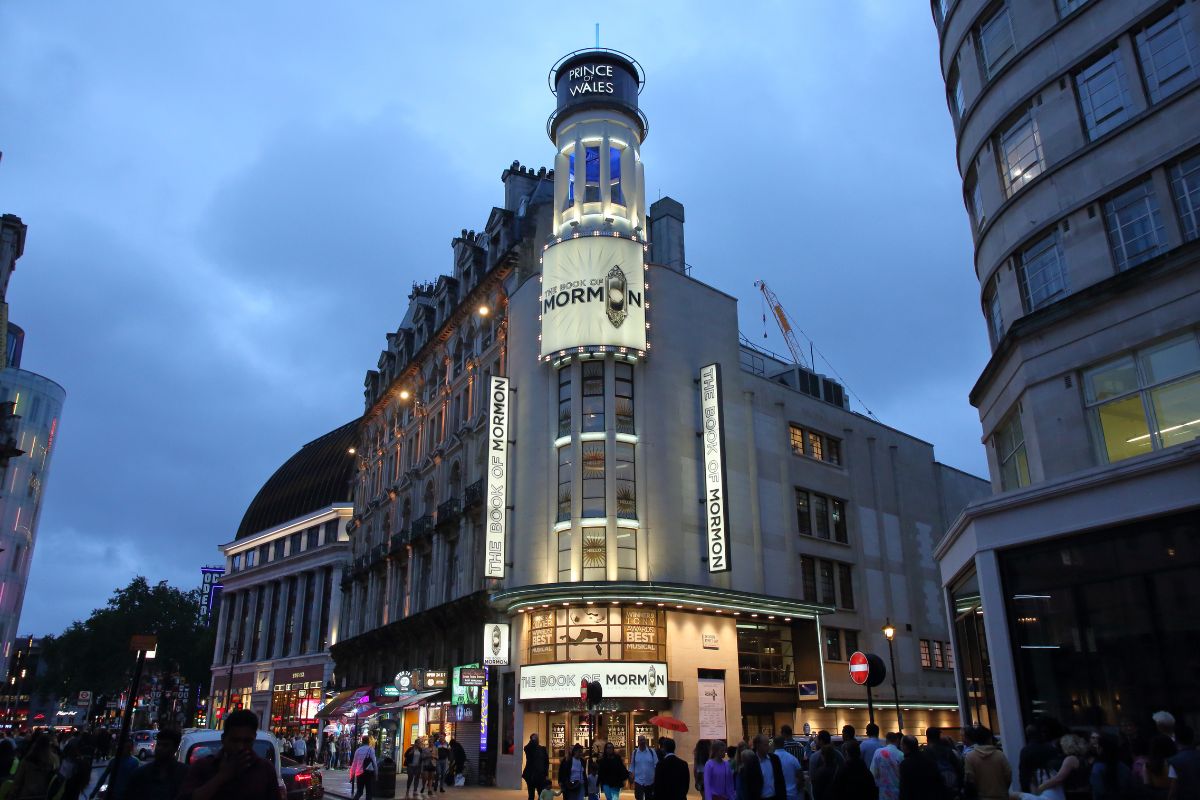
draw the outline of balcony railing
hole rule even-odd
[[[390,537],[389,543],[391,552],[395,554],[404,552],[406,546],[408,542],[408,538],[407,531],[400,531]]]
[[[447,527],[457,522],[461,515],[461,505],[458,498],[451,498],[438,505],[437,514],[437,524],[439,528]]]
[[[413,542],[418,541],[432,535],[435,525],[433,515],[425,515],[413,521],[411,531],[411,537]]]
[[[484,480],[480,479],[474,483],[467,486],[464,493],[464,510],[468,510],[482,504],[484,493]]]

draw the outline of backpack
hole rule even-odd
[[[961,787],[958,766],[954,757],[947,753],[935,751],[933,754],[936,767],[945,788],[944,797],[948,800],[953,800],[960,796]]]

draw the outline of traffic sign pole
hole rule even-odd
[[[875,722],[872,691],[872,687],[867,683],[866,690],[867,701],[869,716],[869,722],[872,724],[876,723]]]

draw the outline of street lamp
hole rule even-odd
[[[889,617],[882,628],[883,634],[888,642],[889,660],[897,719],[899,733],[903,734],[903,719],[899,700],[894,655],[893,640],[895,636],[896,630]]]

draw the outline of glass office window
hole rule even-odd
[[[1129,90],[1119,50],[1113,49],[1077,72],[1075,76],[1075,83],[1089,138],[1093,140],[1116,127],[1131,116]]]
[[[1139,31],[1135,37],[1140,61],[1147,89],[1151,102],[1157,103],[1192,82],[1197,75],[1198,48],[1190,7],[1181,1],[1169,14]]]
[[[1067,277],[1057,229],[1050,233],[1023,250],[1019,258],[1019,272],[1024,303],[1026,311],[1032,311],[1045,306],[1067,292]]]
[[[1109,238],[1117,268],[1122,271],[1142,263],[1157,255],[1165,249],[1165,231],[1158,204],[1149,178],[1105,202],[1105,213]]]

